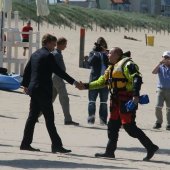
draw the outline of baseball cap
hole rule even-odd
[[[170,57],[170,51],[166,51],[163,53],[163,57],[168,56],[166,57]]]

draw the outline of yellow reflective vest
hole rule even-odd
[[[130,59],[132,58],[126,57],[122,59],[117,63],[113,66],[114,65],[111,65],[106,69],[105,74],[98,79],[99,80],[94,81],[89,84],[89,89],[94,89],[101,88],[107,85],[109,89],[112,89],[117,88],[118,90],[123,88],[127,90],[128,91],[132,91],[133,87],[133,78],[136,74],[140,75],[139,71],[132,74],[130,74],[128,67],[128,65],[133,64],[135,64],[135,68],[136,66],[137,70],[139,70],[138,66]]]

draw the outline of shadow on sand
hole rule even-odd
[[[145,148],[133,147],[129,148],[121,147],[116,148],[119,150],[129,151],[132,152],[130,151],[138,152],[142,152],[146,153],[146,149]],[[158,154],[170,155],[170,149],[161,149],[161,148],[155,153]]]
[[[0,165],[2,166],[6,166],[16,168],[29,169],[34,169],[45,168],[43,169],[49,168],[66,169],[64,168],[73,169],[78,168],[95,169],[125,169],[124,167],[111,166],[95,164],[77,163],[72,162],[58,161],[45,160],[41,159],[37,160],[29,159],[31,160],[25,159],[17,159],[15,160],[0,160]],[[130,169],[134,169],[132,168],[126,168],[126,169]]]
[[[21,94],[25,94],[23,92],[19,91],[7,90],[0,90],[6,92]]]
[[[94,125],[90,126],[86,126],[81,125],[77,126],[77,127],[89,129],[92,129],[97,130],[95,129],[100,130],[105,130],[106,131],[107,130],[107,126],[102,126],[104,127],[100,126],[101,127],[97,126],[92,126]]]
[[[16,119],[18,118],[8,116],[0,115],[1,118],[5,118],[12,119]]]

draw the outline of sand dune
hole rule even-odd
[[[18,92],[22,91],[12,92],[0,91],[0,124],[1,128],[0,133],[0,169],[4,170],[35,169],[41,170],[54,169],[79,169],[83,170],[92,169],[149,169],[169,169],[170,165],[170,138],[169,131],[165,131],[166,121],[164,115],[164,123],[162,129],[158,130],[153,130],[152,127],[155,121],[154,111],[154,107],[156,100],[156,76],[151,74],[153,68],[161,59],[162,52],[170,49],[169,44],[169,35],[162,32],[161,34],[135,31],[131,32],[125,32],[122,28],[121,32],[117,31],[107,32],[99,29],[95,31],[86,30],[85,47],[85,55],[87,55],[92,48],[94,43],[99,36],[103,36],[108,42],[109,48],[117,46],[122,48],[124,51],[131,50],[133,60],[138,64],[143,75],[144,84],[143,84],[141,93],[150,95],[150,103],[144,106],[140,106],[137,115],[137,123],[145,132],[160,148],[159,152],[156,154],[150,162],[143,162],[142,160],[146,153],[146,152],[142,145],[135,139],[128,136],[122,128],[120,131],[120,135],[118,143],[118,148],[115,154],[116,160],[98,159],[94,158],[94,154],[97,152],[104,152],[107,141],[107,127],[99,125],[98,114],[96,112],[96,124],[92,126],[87,125],[87,91],[79,91],[72,86],[67,84],[71,107],[71,113],[74,120],[80,122],[80,127],[68,126],[63,126],[63,114],[58,99],[54,102],[55,118],[56,126],[66,148],[72,149],[72,154],[52,154],[50,151],[50,140],[45,125],[43,116],[41,117],[40,122],[36,125],[33,143],[32,146],[40,148],[42,152],[34,152],[20,151],[19,147],[23,133],[26,118],[27,118],[29,106],[29,97]],[[78,67],[79,59],[79,27],[75,30],[71,30],[68,28],[61,28],[50,26],[46,27],[45,23],[41,28],[41,38],[44,33],[52,33],[58,37],[63,36],[68,39],[68,47],[63,53],[68,73],[77,79],[87,83],[89,77],[89,70]],[[155,35],[155,43],[153,47],[145,45],[145,34],[151,35]],[[124,39],[124,35],[136,38],[142,41],[136,41]],[[19,51],[22,56],[22,47]],[[22,21],[18,26],[22,27]],[[33,25],[35,31],[38,29]]]

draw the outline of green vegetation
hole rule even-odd
[[[158,16],[154,16],[143,14],[127,12],[117,11],[113,11],[94,9],[83,8],[81,7],[62,4],[58,4],[56,5],[49,5],[50,13],[50,15],[46,17],[41,17],[39,18],[40,22],[45,21],[51,24],[59,26],[63,26],[63,25],[68,27],[73,28],[77,25],[85,28],[94,29],[93,26],[98,26],[104,29],[110,29],[108,30],[114,29],[114,30],[120,27],[124,27],[126,30],[133,29],[146,29],[158,31],[162,30],[170,32],[170,18],[168,17]],[[36,6],[35,2],[29,3],[24,3],[23,0],[21,4],[19,1],[14,1],[13,4],[13,11],[19,11],[20,18],[24,20],[29,19],[31,19],[37,22],[38,22],[38,18],[36,14]]]

